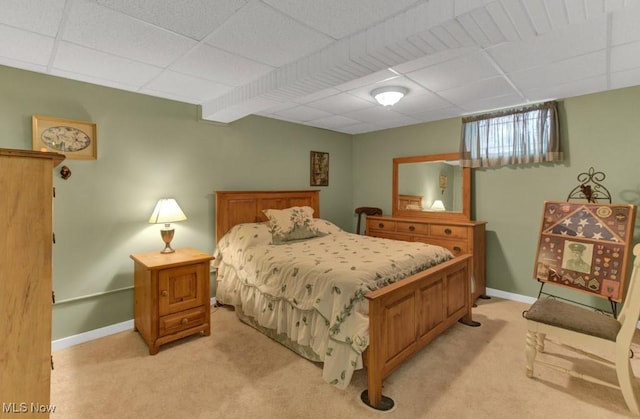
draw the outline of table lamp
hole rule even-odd
[[[165,244],[165,248],[160,253],[172,253],[176,251],[170,247],[170,243],[174,235],[174,229],[170,227],[170,222],[174,222],[186,220],[187,218],[179,206],[175,199],[169,198],[164,198],[159,200],[149,220],[149,223],[156,224],[165,224],[161,231],[161,236]]]
[[[435,200],[430,208],[431,211],[445,211],[446,209],[442,200]]]

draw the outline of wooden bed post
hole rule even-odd
[[[383,340],[382,312],[381,299],[369,299],[369,345],[367,349],[367,363],[368,388],[361,393],[361,401],[376,410],[387,411],[394,407],[394,401],[390,398],[382,395],[382,388],[384,360],[382,354],[383,348],[382,344]]]

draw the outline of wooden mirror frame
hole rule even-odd
[[[450,212],[446,211],[442,212],[430,211],[401,210],[398,205],[399,190],[398,181],[398,165],[405,163],[414,163],[440,161],[459,160],[460,156],[459,153],[443,153],[445,154],[424,155],[420,156],[400,157],[393,159],[393,173],[392,214],[394,217],[415,218],[427,218],[437,220],[441,220],[445,219],[451,221],[455,220],[460,221],[470,221],[471,169],[468,167],[462,167],[462,212]]]

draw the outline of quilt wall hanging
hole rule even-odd
[[[632,244],[636,210],[636,206],[629,204],[606,204],[546,201],[544,208],[535,266],[534,278],[542,282],[549,282],[618,302],[623,301],[626,290],[626,281],[630,250]]]

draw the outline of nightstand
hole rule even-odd
[[[181,248],[172,253],[164,254],[159,251],[129,255],[134,261],[134,325],[148,346],[150,355],[157,354],[161,345],[198,333],[210,336],[210,261],[214,259],[212,255],[190,248]]]

